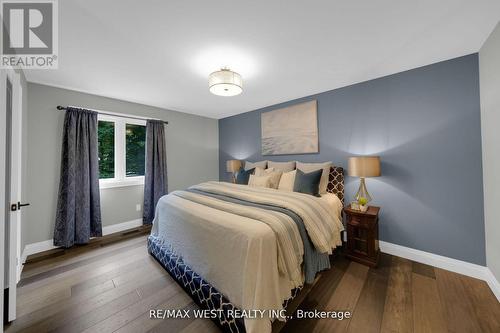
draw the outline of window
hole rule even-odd
[[[146,121],[126,118],[103,115],[99,115],[98,120],[98,138],[99,160],[100,184],[101,188],[137,185],[144,184],[145,164],[146,126]]]
[[[146,131],[146,127],[141,125],[131,124],[126,124],[126,177],[140,176],[144,176],[145,172],[145,149]]]
[[[98,121],[98,141],[99,163],[99,169],[100,179],[114,178],[115,174],[114,172],[115,168],[115,153],[114,138],[115,136],[114,123],[109,121]]]

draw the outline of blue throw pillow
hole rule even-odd
[[[297,168],[296,175],[294,185],[294,191],[297,192],[308,194],[319,197],[319,185],[321,178],[323,170],[321,169],[309,173],[305,173],[298,169]]]
[[[240,168],[240,169],[236,174],[236,184],[247,185],[248,185],[250,175],[254,173],[255,168],[250,169],[248,170],[244,170],[244,168]]]

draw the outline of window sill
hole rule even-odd
[[[101,190],[102,189],[117,188],[121,187],[140,186],[144,186],[144,179],[140,180],[134,180],[114,181],[107,181],[105,182],[101,181],[99,185]]]

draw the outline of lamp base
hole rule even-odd
[[[363,197],[367,199],[367,203],[371,201],[372,199],[370,195],[367,190],[364,177],[361,177],[360,179],[360,183],[359,188],[356,194],[355,195],[355,199],[358,203],[359,201],[359,199]]]

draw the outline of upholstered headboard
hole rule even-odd
[[[327,192],[335,194],[341,201],[343,205],[344,203],[344,171],[342,167],[334,166],[332,166],[330,170],[328,186],[327,187]]]

